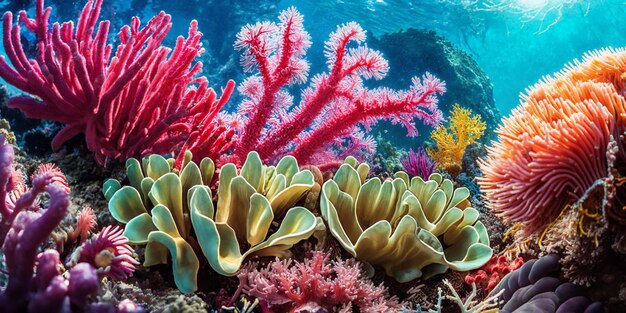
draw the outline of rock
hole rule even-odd
[[[440,98],[439,107],[446,117],[454,104],[458,103],[463,107],[469,108],[475,113],[479,113],[487,125],[487,129],[481,141],[488,142],[501,118],[501,115],[495,104],[492,84],[489,78],[469,53],[457,48],[444,38],[432,31],[410,29],[395,33],[382,35],[378,38],[373,37],[368,40],[370,47],[382,51],[385,58],[389,60],[390,70],[386,78],[379,83],[383,85],[397,89],[405,89],[410,86],[412,77],[419,76],[428,71],[446,82],[447,92]],[[422,143],[424,139],[429,137],[432,127],[421,127],[421,140],[397,140],[408,147],[414,147],[418,142]],[[398,126],[382,125],[382,127],[389,128],[389,132],[399,139],[406,135],[406,131]]]

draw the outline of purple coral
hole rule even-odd
[[[266,268],[259,270],[255,269],[253,265],[241,269],[238,275],[240,282],[240,291],[259,299],[264,312],[278,311],[283,312],[324,312],[351,311],[353,306],[358,307],[361,312],[385,312],[396,311],[402,308],[395,297],[388,297],[387,290],[382,286],[376,286],[364,276],[360,266],[355,260],[351,259],[346,261],[340,260],[329,262],[329,254],[321,251],[314,251],[312,257],[300,262],[289,260],[277,260],[269,264]]]
[[[421,146],[416,152],[411,149],[409,150],[409,154],[404,158],[400,160],[405,170],[409,175],[422,177],[423,179],[427,179],[434,171],[436,167],[436,162],[430,158]]]
[[[0,226],[0,239],[9,278],[6,288],[0,292],[0,306],[4,312],[40,312],[67,311],[71,303],[79,307],[85,303],[86,297],[95,292],[100,284],[96,275],[89,275],[91,266],[87,264],[78,266],[71,270],[69,282],[60,272],[63,267],[60,261],[58,252],[54,250],[45,250],[39,254],[39,248],[49,237],[52,232],[69,211],[69,202],[68,191],[59,180],[58,174],[53,171],[39,171],[32,178],[32,187],[28,190],[24,189],[13,199],[7,196],[14,193],[16,186],[13,163],[14,157],[13,149],[0,135],[0,214],[2,218]],[[47,210],[42,209],[37,201],[38,196],[44,192],[49,195]],[[73,293],[72,290],[81,290]]]

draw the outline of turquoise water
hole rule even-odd
[[[543,76],[557,71],[574,58],[578,58],[587,51],[607,46],[620,47],[626,45],[626,24],[622,22],[626,12],[626,4],[621,0],[512,0],[508,1],[430,0],[411,1],[395,0],[362,1],[354,0],[332,1],[305,1],[282,0],[278,7],[297,6],[307,18],[305,22],[314,38],[323,38],[339,24],[349,20],[355,20],[376,36],[409,28],[422,28],[434,30],[463,49],[471,53],[492,80],[496,105],[504,116],[519,103],[518,96],[525,88],[535,83]],[[480,2],[510,2],[512,6],[492,11],[480,6]],[[477,2],[475,6],[466,8],[461,4]],[[525,16],[523,10],[531,15],[542,8],[533,18]],[[562,4],[561,13],[559,17],[559,4]]]

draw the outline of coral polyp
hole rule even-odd
[[[84,262],[92,265],[97,270],[99,275],[107,276],[115,280],[123,280],[131,276],[136,266],[139,262],[133,257],[133,249],[130,247],[128,239],[123,234],[123,229],[116,226],[107,226],[99,233],[95,237],[84,244],[75,253],[79,254],[78,262]]]

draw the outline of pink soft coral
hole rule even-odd
[[[243,51],[242,64],[246,72],[258,71],[259,75],[253,75],[243,82],[239,89],[246,99],[240,106],[238,119],[238,141],[235,147],[235,159],[242,161],[250,150],[256,150],[264,160],[271,160],[290,153],[303,163],[324,163],[342,158],[347,153],[355,153],[372,150],[375,146],[371,138],[364,136],[358,124],[368,129],[380,119],[387,119],[405,126],[411,136],[416,135],[415,119],[420,119],[427,124],[437,127],[443,116],[437,108],[437,95],[445,92],[445,83],[427,73],[420,79],[415,77],[409,90],[397,91],[387,88],[367,89],[362,80],[384,78],[389,70],[388,63],[379,52],[362,45],[366,38],[364,30],[356,23],[352,22],[339,26],[326,43],[325,50],[329,71],[313,77],[309,86],[302,92],[300,104],[294,106],[293,97],[285,90],[288,85],[306,82],[309,72],[309,65],[304,56],[311,43],[309,34],[303,28],[303,17],[294,7],[280,13],[279,23],[262,22],[244,27],[237,36],[236,49]],[[348,47],[352,43],[356,43],[355,47]]]
[[[395,297],[388,298],[387,289],[382,286],[376,286],[363,275],[360,265],[353,259],[345,261],[341,260],[329,262],[329,254],[319,251],[314,251],[312,256],[301,263],[290,260],[276,260],[260,271],[254,268],[254,264],[242,269],[238,275],[240,282],[240,290],[249,295],[258,298],[261,302],[264,312],[333,312],[337,311],[351,312],[353,307],[357,307],[362,312],[390,312],[400,310],[402,306]]]
[[[202,63],[193,60],[203,52],[197,21],[191,21],[187,38],[179,37],[173,50],[161,44],[171,28],[170,16],[161,11],[142,27],[138,17],[134,17],[130,24],[120,28],[117,49],[107,43],[110,21],[98,22],[102,0],[91,0],[87,2],[77,22],[49,24],[51,8],[44,8],[44,0],[37,0],[34,18],[29,18],[24,10],[20,12],[16,23],[11,12],[4,13],[3,22],[4,47],[9,62],[0,56],[0,77],[17,88],[34,96],[20,96],[9,98],[8,107],[20,109],[27,117],[53,120],[66,125],[53,139],[52,145],[55,150],[67,140],[80,133],[84,133],[87,145],[101,164],[112,158],[126,158],[152,153],[168,153],[180,147],[180,143],[188,139],[186,148],[196,148],[198,139],[211,139],[215,141],[211,148],[197,147],[213,158],[229,146],[220,147],[230,141],[229,133],[218,127],[212,126],[212,121],[234,87],[234,82],[229,82],[221,100],[216,98],[215,92],[208,85],[206,78],[196,76],[202,69]],[[21,44],[22,25],[36,35],[37,56],[29,60]]]

